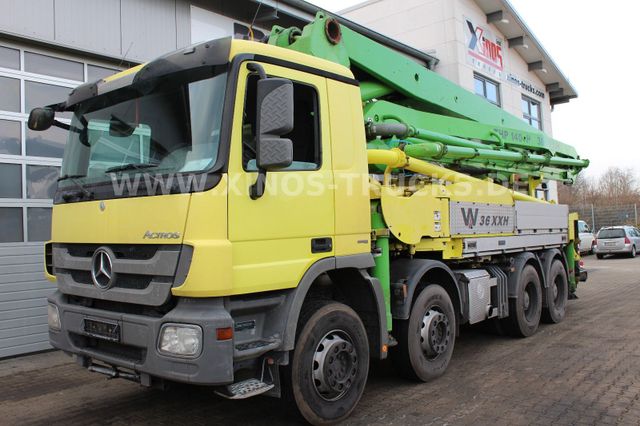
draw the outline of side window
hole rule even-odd
[[[293,164],[282,170],[317,170],[321,165],[321,154],[318,95],[316,89],[312,86],[294,81],[294,127],[292,131],[282,137],[292,139],[293,149]],[[256,89],[258,76],[253,74],[248,77],[243,116],[242,137],[242,156],[243,168],[247,171],[257,171],[256,158]]]

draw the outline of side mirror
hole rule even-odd
[[[258,168],[258,176],[256,182],[250,187],[250,196],[253,200],[260,198],[264,194],[267,171],[288,167],[293,161],[293,149],[292,140],[280,137],[292,131],[294,124],[294,107],[293,84],[290,80],[281,78],[267,78],[262,68],[256,64],[252,64],[262,77],[257,82],[256,96],[257,106],[256,115],[257,119],[256,130],[257,135],[256,148],[256,161]]]
[[[35,108],[31,110],[28,120],[27,124],[29,129],[36,131],[43,131],[48,129],[54,124],[55,118],[55,113],[53,109],[48,107],[44,107],[40,108]]]
[[[257,129],[256,160],[259,169],[270,170],[287,167],[293,162],[293,153],[292,140],[280,137],[293,130],[294,118],[293,84],[290,80],[279,78],[268,78],[257,81]]]

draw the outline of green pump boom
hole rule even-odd
[[[291,49],[336,62],[350,68],[360,83],[362,101],[369,149],[386,149],[401,148],[411,157],[439,163],[449,168],[482,178],[489,177],[507,182],[514,174],[523,178],[548,179],[571,183],[579,172],[589,164],[588,160],[580,158],[574,148],[558,141],[513,115],[453,83],[409,58],[358,33],[321,12],[303,29],[274,26],[269,39],[270,44]]]

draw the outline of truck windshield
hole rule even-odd
[[[184,174],[205,171],[214,165],[217,159],[226,82],[226,71],[209,78],[190,82],[176,82],[169,79],[146,93],[128,88],[92,98],[76,105],[64,154],[59,187],[78,185],[89,186],[110,181],[116,176],[135,174]]]

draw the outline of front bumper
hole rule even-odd
[[[145,382],[150,382],[151,377],[180,382],[205,385],[220,385],[234,383],[233,364],[234,351],[232,339],[220,341],[216,339],[216,329],[221,328],[233,327],[232,317],[224,307],[222,298],[195,299],[181,298],[175,308],[161,317],[114,312],[68,303],[66,296],[57,290],[48,300],[58,307],[62,326],[60,331],[49,330],[50,342],[54,347],[79,356],[80,364],[88,367],[94,361],[120,368],[129,369],[146,378]],[[200,326],[203,332],[202,351],[197,358],[183,358],[164,355],[158,352],[158,339],[161,326],[166,323],[176,323],[193,324]],[[117,322],[120,327],[120,338],[117,343],[89,336],[84,330],[83,323],[85,318],[113,322]]]

